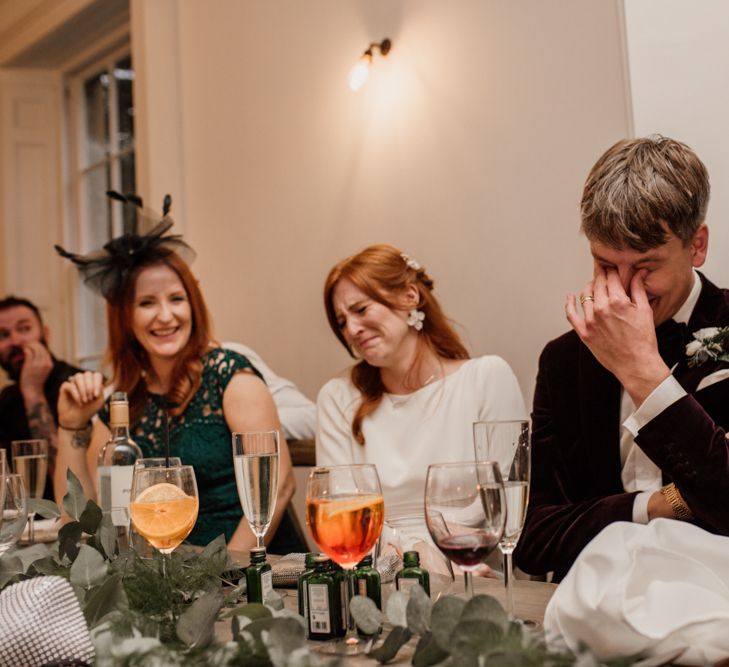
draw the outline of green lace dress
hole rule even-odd
[[[236,486],[232,455],[231,434],[223,415],[222,405],[224,392],[233,375],[246,369],[260,375],[245,356],[226,349],[217,348],[207,352],[203,358],[202,384],[181,416],[170,416],[170,455],[181,457],[182,463],[194,467],[198,488],[200,506],[198,520],[187,542],[203,546],[222,533],[229,541],[243,516]],[[164,456],[164,403],[161,395],[150,394],[145,411],[130,433],[146,457]],[[108,402],[99,413],[101,420],[109,426]]]

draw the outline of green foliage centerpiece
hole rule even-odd
[[[58,542],[52,545],[38,544],[9,551],[0,558],[0,591],[14,583],[42,575],[56,575],[68,580],[77,596],[89,627],[97,656],[96,665],[103,667],[121,665],[249,665],[257,667],[284,667],[291,655],[298,655],[297,666],[321,665],[306,649],[303,621],[297,614],[283,609],[282,598],[275,596],[265,605],[240,603],[245,597],[245,583],[237,585],[244,571],[232,567],[223,537],[219,537],[201,551],[175,553],[167,561],[163,576],[163,556],[157,552],[152,559],[142,559],[133,551],[120,554],[114,526],[109,515],[104,515],[98,505],[85,497],[78,479],[69,470],[67,495],[63,499],[63,510],[71,519],[59,529]],[[61,518],[61,509],[49,500],[32,500],[29,509],[47,518]],[[230,625],[232,640],[224,643],[215,640],[215,624],[222,621]]]
[[[306,642],[304,621],[298,614],[284,609],[281,598],[275,595],[266,604],[241,604],[246,589],[242,570],[232,567],[222,535],[200,551],[177,550],[163,567],[163,557],[158,553],[151,559],[141,559],[133,550],[120,555],[114,524],[93,501],[86,499],[78,479],[69,471],[67,495],[63,498],[63,510],[71,519],[61,527],[54,545],[38,544],[8,551],[0,559],[0,591],[16,582],[43,575],[56,575],[68,580],[78,598],[90,630],[98,667],[136,666],[309,667],[340,665],[342,660],[326,661],[310,652]],[[641,663],[639,655],[601,662],[586,647],[576,655],[548,647],[542,638],[507,618],[499,602],[489,596],[479,595],[468,600],[444,595],[433,604],[421,587],[415,585],[408,595],[394,591],[388,599],[385,616],[368,597],[353,597],[350,611],[362,633],[375,637],[387,625],[384,641],[370,650],[369,656],[383,664],[393,660],[407,643],[414,667],[441,665],[452,667],[516,667],[577,665],[587,667],[659,664],[649,660]],[[55,503],[46,500],[31,500],[28,508],[47,518],[60,518],[61,510]],[[225,642],[216,641],[216,623],[229,624],[231,639]]]

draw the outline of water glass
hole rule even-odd
[[[46,483],[48,464],[48,442],[43,439],[11,441],[11,447],[14,471],[22,477],[26,493],[28,498],[42,498]],[[35,539],[34,528],[34,512],[30,512],[28,516],[29,528],[29,543],[33,544]]]
[[[4,480],[5,495],[2,505],[2,517],[0,521],[0,556],[10,549],[20,538],[26,525],[28,513],[27,498],[22,478],[17,474],[7,474]]]

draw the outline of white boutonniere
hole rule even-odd
[[[709,327],[698,330],[693,333],[693,340],[686,345],[686,356],[689,358],[687,362],[689,367],[699,366],[709,360],[716,361],[729,361],[729,327]]]

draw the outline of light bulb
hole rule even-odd
[[[367,80],[369,75],[370,62],[371,62],[370,58],[363,56],[355,65],[352,69],[350,75],[349,84],[352,91],[356,92],[362,87]]]

